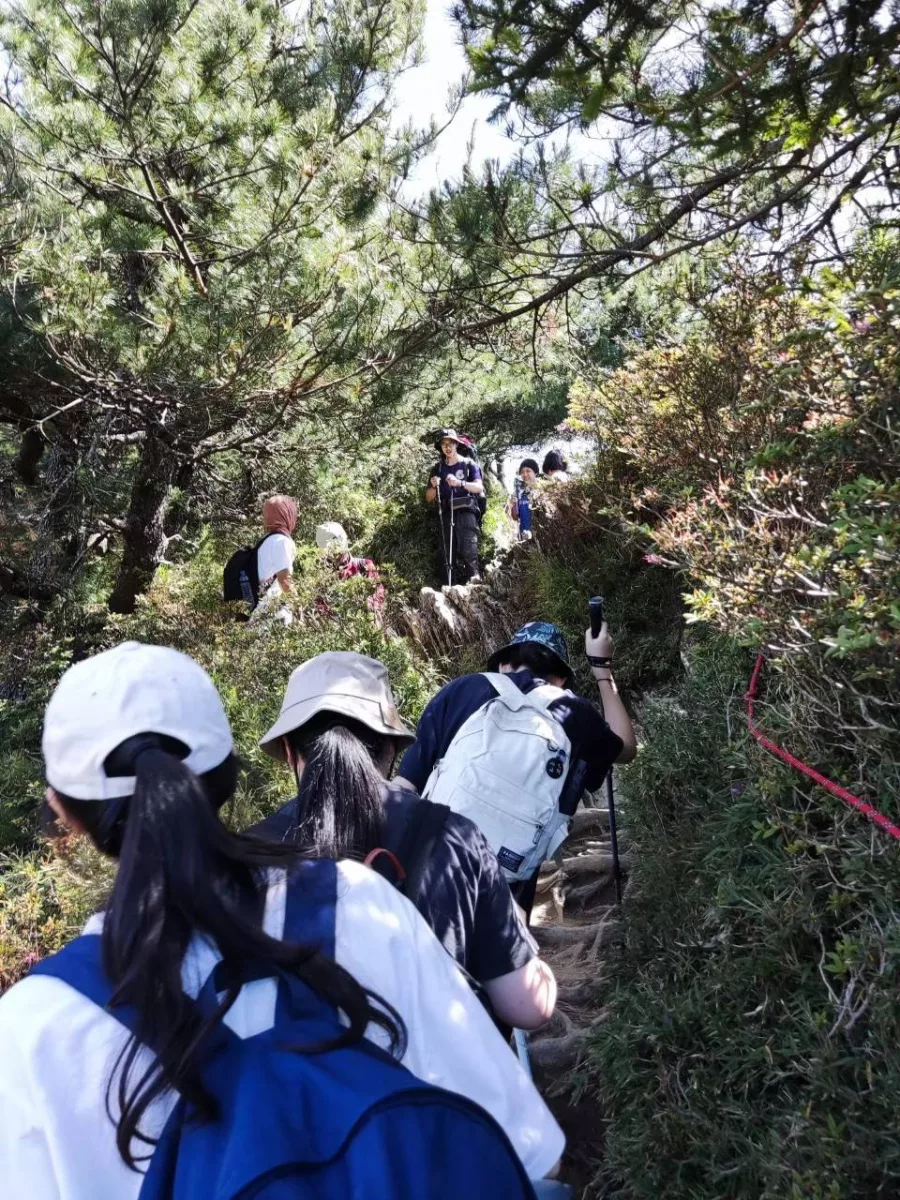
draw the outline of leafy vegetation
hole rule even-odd
[[[611,966],[607,1016],[578,1084],[596,1095],[610,1124],[605,1145],[604,1194],[636,1197],[785,1197],[822,1200],[891,1194],[900,1178],[894,1093],[900,1072],[896,861],[898,849],[838,803],[748,743],[740,693],[752,659],[729,639],[708,636],[692,643],[687,678],[642,707],[643,748],[635,764],[623,772],[624,808],[637,866],[627,906],[627,943]],[[795,715],[789,737],[803,736],[803,713]],[[778,688],[776,700],[790,702],[790,691]]]
[[[892,817],[900,819],[900,450],[897,413],[900,282],[895,173],[900,23],[892,7],[865,2],[609,5],[460,0],[455,13],[468,45],[475,90],[491,91],[523,150],[506,165],[474,166],[419,203],[400,188],[435,133],[392,124],[393,86],[418,55],[422,5],[347,0],[297,7],[263,1],[15,0],[0,15],[5,74],[0,113],[0,988],[70,937],[107,887],[109,869],[77,842],[46,847],[36,835],[41,794],[40,719],[51,688],[68,663],[127,637],[179,646],[208,668],[224,698],[245,770],[226,819],[242,827],[286,798],[291,778],[257,749],[292,667],[322,650],[355,648],[387,662],[406,719],[413,722],[447,670],[480,669],[483,646],[462,636],[453,661],[428,661],[403,610],[435,576],[434,518],[421,501],[435,427],[451,422],[475,436],[486,460],[563,428],[593,440],[596,460],[577,482],[543,487],[535,505],[535,540],[502,563],[504,624],[541,616],[560,622],[578,652],[590,594],[602,592],[617,640],[617,679],[642,722],[643,751],[622,777],[624,819],[637,866],[624,912],[625,947],[607,962],[608,1010],[575,1082],[607,1119],[597,1194],[699,1200],[892,1196],[900,1189],[896,1104],[898,1058],[896,846],[748,739],[741,700],[757,650],[767,654],[759,719],[773,738]],[[299,499],[295,623],[258,630],[235,622],[218,600],[221,565],[236,544],[254,539],[261,497],[278,490]],[[377,559],[388,589],[382,612],[366,579],[337,582],[311,544],[324,519],[343,522],[355,549]],[[492,481],[481,549],[493,558],[504,535],[503,491]]]

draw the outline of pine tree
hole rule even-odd
[[[19,171],[18,237],[6,256],[7,292],[56,373],[53,389],[32,375],[25,423],[69,450],[74,471],[83,463],[125,479],[97,519],[124,538],[122,564],[110,606],[127,612],[148,583],[165,548],[167,503],[174,487],[190,492],[215,456],[265,444],[289,426],[363,408],[365,388],[384,366],[371,347],[388,345],[395,329],[410,323],[402,290],[389,268],[399,249],[385,238],[382,202],[417,150],[411,136],[393,136],[389,127],[392,83],[415,54],[421,16],[419,1],[313,0],[306,8],[260,0],[27,0],[8,9],[1,29],[9,60],[0,142]],[[3,421],[14,416],[0,399]]]

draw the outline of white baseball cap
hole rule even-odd
[[[336,522],[326,522],[317,526],[315,533],[316,546],[320,549],[325,549],[336,543],[343,550],[348,549],[349,545],[348,535],[342,526]]]
[[[128,641],[74,665],[62,676],[45,711],[42,744],[47,779],[54,790],[78,800],[105,800],[131,795],[135,788],[135,777],[108,777],[103,766],[108,755],[125,740],[140,733],[156,733],[174,738],[190,748],[184,763],[199,775],[221,764],[233,749],[230,727],[219,695],[207,673],[188,656],[171,648]]]

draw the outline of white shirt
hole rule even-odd
[[[249,617],[252,623],[259,622],[264,618],[274,617],[289,625],[294,617],[289,609],[283,606],[281,602],[284,594],[276,577],[278,572],[286,569],[292,573],[296,550],[295,543],[288,535],[281,533],[268,535],[257,551],[257,569],[259,584],[259,602]]]
[[[267,536],[257,551],[257,570],[260,588],[260,600],[275,588],[276,593],[281,591],[275,577],[278,572],[284,570],[292,572],[296,551],[295,544],[290,536],[282,533],[275,533]]]
[[[544,1176],[560,1158],[564,1147],[563,1133],[459,971],[412,905],[382,878],[358,862],[339,863],[335,958],[362,984],[392,1004],[404,1019],[410,1040],[403,1063],[416,1076],[476,1101],[499,1121],[532,1179]],[[106,1087],[113,1064],[129,1034],[114,1018],[57,979],[34,975],[16,985],[0,999],[0,1194],[12,1200],[137,1200],[143,1178],[126,1167],[116,1151],[114,1126],[106,1114]],[[238,1036],[250,1036],[272,1025],[276,991],[274,980],[246,984],[225,1020]],[[195,940],[182,966],[185,990],[196,995],[218,958],[210,943]],[[267,896],[265,929],[275,937],[283,930],[285,889],[283,874],[277,873]],[[147,1133],[159,1133],[175,1100],[170,1096],[157,1104],[141,1125]],[[85,932],[99,932],[103,917],[93,917]],[[371,1039],[386,1044],[381,1030],[372,1030]]]

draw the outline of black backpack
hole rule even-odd
[[[392,884],[415,905],[420,891],[424,873],[430,861],[435,844],[442,834],[447,817],[451,811],[448,806],[421,799],[414,793],[410,792],[404,803],[392,805],[383,838],[385,845],[370,852],[364,862]]]
[[[255,609],[259,602],[258,551],[263,543],[271,534],[267,534],[252,547],[242,547],[235,551],[226,564],[223,571],[223,601],[244,601],[251,609]]]

